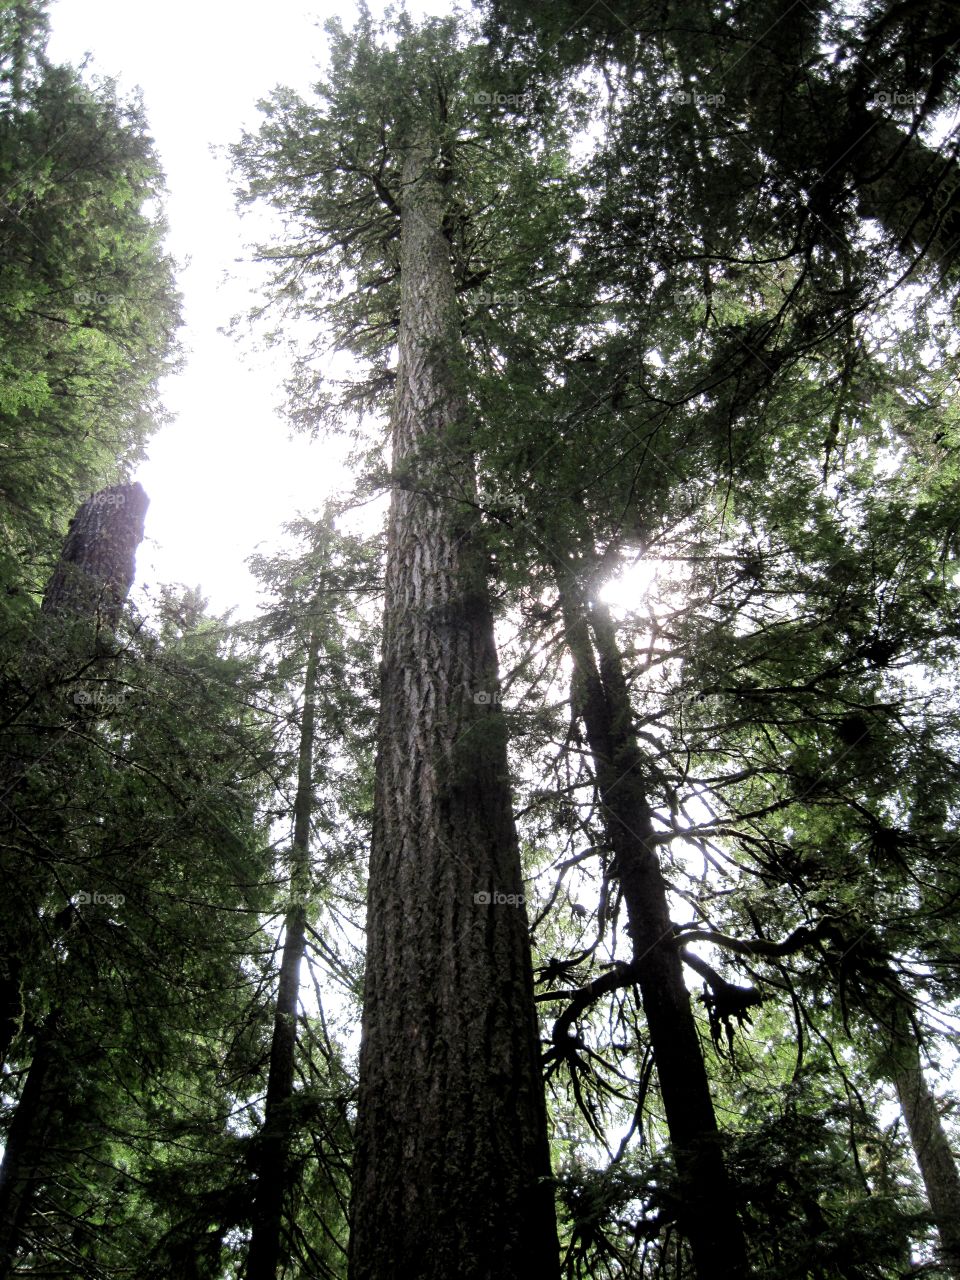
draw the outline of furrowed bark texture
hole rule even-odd
[[[681,1181],[680,1227],[691,1244],[698,1280],[742,1280],[749,1274],[742,1228],[719,1145],[719,1136],[700,1043],[673,929],[644,780],[643,760],[633,732],[631,706],[613,626],[603,606],[588,606],[580,591],[557,565],[557,577],[567,641],[573,660],[579,700],[602,804],[604,824],[615,856],[613,869],[622,886],[637,977],[674,1156]]]
[[[402,212],[402,284],[398,374],[392,424],[394,468],[401,475],[421,470],[394,490],[388,538],[380,736],[368,903],[368,934],[350,1260],[351,1280],[515,1280],[558,1275],[557,1243],[527,923],[508,776],[504,725],[496,703],[475,700],[496,693],[497,667],[484,558],[470,501],[475,491],[465,400],[459,388],[459,330],[448,243],[441,231],[443,189],[433,168],[436,147],[423,135],[414,140],[405,158]]]
[[[289,1186],[289,1160],[293,1130],[290,1110],[294,1082],[300,978],[306,938],[306,907],[310,876],[309,836],[312,813],[315,724],[315,702],[320,632],[314,631],[310,638],[304,683],[304,704],[301,727],[290,880],[291,905],[285,916],[285,930],[263,1124],[256,1161],[256,1176],[251,1241],[247,1264],[247,1280],[276,1280],[280,1258],[284,1203]]]
[[[82,504],[71,522],[60,559],[44,594],[41,611],[46,614],[73,614],[97,622],[110,629],[115,628],[135,575],[135,554],[144,534],[144,521],[149,500],[141,485],[136,482],[108,487],[93,495]]]
[[[102,633],[112,631],[117,625],[135,576],[135,554],[144,534],[144,519],[149,500],[140,483],[116,485],[99,491],[81,504],[71,522],[58,562],[46,586],[41,606],[41,621],[34,634],[33,650],[24,652],[22,667],[30,683],[54,685],[64,673],[63,646],[69,635],[75,653],[88,646],[99,659],[108,648]],[[10,753],[0,763],[0,795],[5,795],[31,767],[30,762]],[[8,984],[15,973],[4,979],[6,967],[0,960],[0,999],[16,999]],[[16,1030],[13,1022],[6,1020],[5,1038]]]

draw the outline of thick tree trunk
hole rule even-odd
[[[97,635],[115,628],[134,577],[136,550],[143,537],[147,495],[138,483],[105,488],[84,502],[71,523],[61,557],[47,587],[41,609],[55,632],[68,620],[94,627]],[[68,1113],[67,1099],[71,1088],[60,1052],[61,1013],[54,1009],[34,1036],[32,1059],[24,1087],[6,1135],[4,1155],[0,1168],[0,1280],[7,1280],[30,1218],[43,1156],[44,1138],[52,1113]],[[1,989],[7,1012],[0,1030],[0,1060],[5,1058],[24,1019],[24,1000],[30,980],[30,962],[35,956],[36,936],[28,932],[0,962]],[[16,761],[15,773],[23,773],[30,767],[28,762]],[[39,913],[38,904],[27,905],[28,918]],[[68,911],[66,917],[68,929],[76,918]],[[94,664],[102,670],[102,656]]]
[[[33,1056],[19,1101],[6,1137],[3,1159],[0,1163],[0,1280],[6,1280],[10,1276],[31,1212],[38,1178],[46,1131],[51,1113],[51,1087],[56,1094],[57,1040],[60,1016],[56,1010],[49,1015],[37,1036]]]
[[[41,612],[47,618],[46,633],[37,632],[44,681],[62,679],[62,631],[69,620],[90,628],[98,638],[104,629],[114,629],[134,579],[136,551],[143,537],[145,515],[149,500],[139,483],[108,487],[91,496],[79,508],[71,522],[61,555],[44,593]],[[23,1022],[27,960],[34,935],[28,922],[22,938],[8,937],[0,944],[0,1063],[4,1062]],[[32,765],[30,760],[11,754],[0,763],[0,798],[15,790]],[[36,919],[37,905],[25,904],[24,921]],[[35,655],[25,654],[25,669]]]
[[[735,1200],[719,1146],[719,1136],[701,1048],[670,916],[665,883],[656,850],[642,758],[634,733],[631,706],[614,629],[603,606],[588,606],[575,582],[556,566],[567,643],[573,659],[579,712],[583,717],[603,810],[603,820],[614,855],[613,873],[622,885],[637,976],[670,1137],[682,1189],[680,1227],[689,1240],[699,1280],[742,1280],[748,1273],[744,1240]]]
[[[315,699],[320,636],[317,630],[310,637],[305,676],[290,877],[290,906],[287,912],[262,1132],[259,1136],[251,1243],[247,1263],[247,1280],[276,1280],[280,1254],[284,1200],[289,1188],[289,1159],[293,1128],[290,1108],[293,1095],[300,975],[306,940],[306,907],[310,876],[310,827],[312,815],[315,724]]]
[[[0,1069],[4,1064],[9,1050],[16,1036],[20,1033],[24,1011],[23,976],[23,969],[20,957],[12,952],[5,951],[0,954]]]
[[[905,1003],[899,1003],[893,1014],[893,1041],[890,1072],[909,1131],[911,1142],[940,1238],[942,1258],[951,1275],[960,1280],[960,1172],[941,1121],[935,1098],[928,1087],[924,1077],[919,1043]]]
[[[394,471],[408,477],[419,462],[433,465],[394,491],[389,522],[380,734],[368,902],[368,934],[350,1256],[351,1280],[527,1280],[558,1275],[557,1243],[527,923],[507,767],[505,730],[495,699],[497,666],[485,565],[471,501],[476,492],[464,397],[459,386],[459,325],[448,242],[442,233],[442,188],[434,169],[437,145],[422,134],[410,146],[405,163],[402,211],[402,287],[398,374],[392,424]]]
[[[135,482],[108,487],[93,495],[82,504],[71,522],[60,559],[45,592],[41,611],[46,614],[79,616],[108,630],[115,629],[135,575],[135,554],[144,534],[144,521],[149,500],[141,485]]]

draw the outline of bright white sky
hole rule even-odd
[[[350,26],[356,6],[323,0],[272,0],[266,7],[232,0],[169,0],[160,8],[128,0],[54,0],[49,57],[78,65],[89,51],[91,72],[118,78],[121,92],[142,88],[147,117],[168,180],[169,250],[183,266],[179,278],[187,324],[181,335],[189,357],[184,372],[164,383],[162,400],[177,420],[154,437],[147,462],[136,474],[150,496],[146,541],[138,557],[138,583],[180,582],[201,587],[216,612],[239,604],[244,615],[253,612],[255,589],[244,562],[259,542],[274,542],[281,522],[320,509],[327,491],[338,484],[330,446],[291,438],[278,409],[286,368],[281,353],[257,355],[217,331],[249,304],[252,273],[243,267],[244,244],[257,234],[236,215],[226,157],[211,155],[211,145],[226,146],[258,122],[256,103],[280,83],[308,92],[324,48],[323,21],[334,14]],[[442,0],[417,0],[411,13],[449,12]]]

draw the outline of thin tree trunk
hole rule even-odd
[[[904,1003],[898,1003],[893,1015],[894,1042],[892,1047],[890,1072],[908,1128],[913,1149],[940,1238],[942,1258],[954,1280],[960,1280],[960,1172],[941,1121],[935,1098],[925,1081],[918,1037]]]
[[[313,801],[313,767],[315,732],[315,702],[320,635],[317,629],[310,635],[304,684],[304,700],[300,740],[290,876],[290,906],[286,914],[284,938],[263,1125],[259,1139],[251,1242],[247,1264],[247,1280],[275,1280],[279,1264],[284,1200],[289,1186],[289,1159],[293,1128],[291,1110],[293,1091],[300,978],[306,935],[306,907],[310,878],[310,829]]]
[[[558,1275],[557,1240],[523,882],[510,794],[504,724],[495,700],[497,665],[485,562],[474,512],[475,480],[458,365],[462,357],[449,245],[441,230],[443,191],[435,169],[436,140],[422,133],[408,149],[403,172],[401,308],[397,386],[392,419],[394,472],[408,478],[420,460],[432,461],[432,470],[394,490],[389,523],[379,745],[368,901],[368,931],[350,1253],[351,1280],[527,1280]]]
[[[680,1226],[690,1243],[699,1280],[741,1280],[748,1274],[744,1239],[732,1189],[719,1146],[719,1135],[701,1048],[669,912],[665,883],[657,854],[642,757],[634,734],[631,705],[614,630],[603,606],[588,606],[573,580],[555,565],[567,643],[573,659],[578,700],[593,761],[607,835],[615,856],[612,872],[622,884],[635,967],[681,1188]]]

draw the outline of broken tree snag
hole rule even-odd
[[[113,630],[118,624],[123,606],[134,580],[136,551],[143,539],[145,518],[149,500],[141,484],[135,482],[107,487],[92,495],[82,504],[71,522],[62,553],[44,594],[41,612],[47,615],[72,615],[96,622],[99,629]]]

